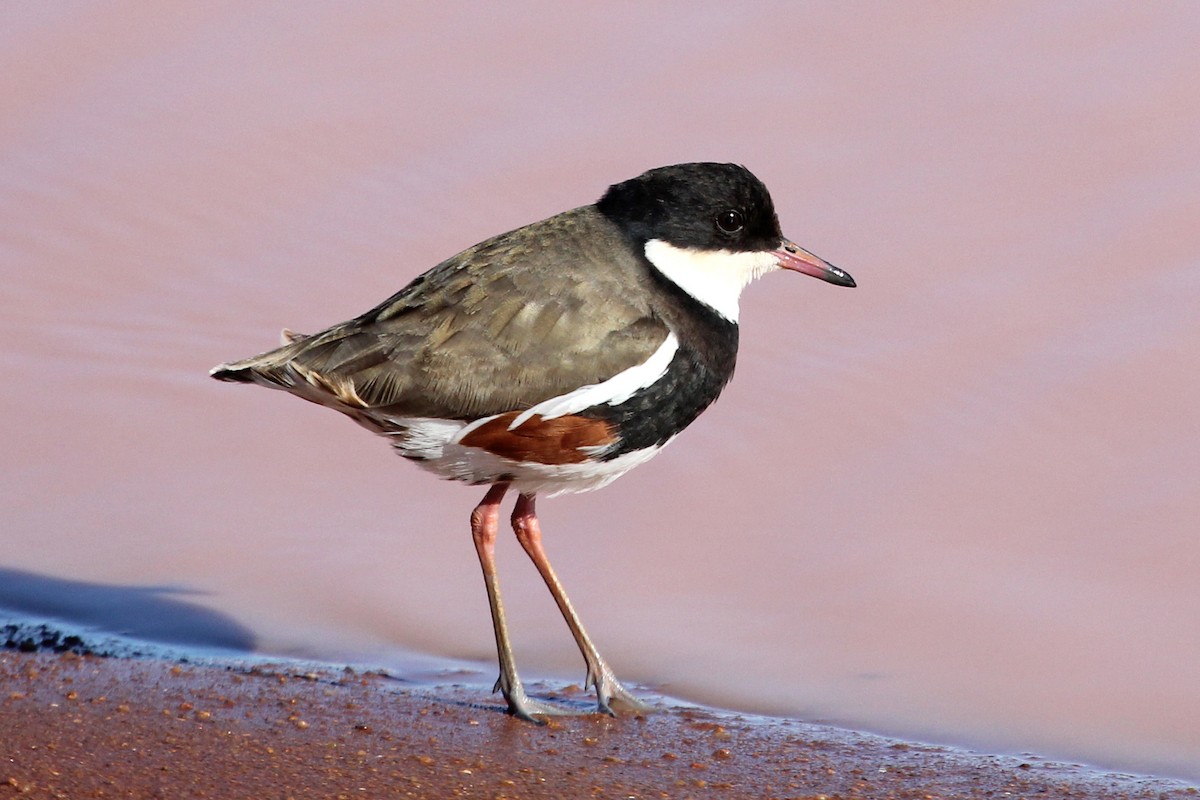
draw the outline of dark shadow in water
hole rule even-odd
[[[176,587],[153,587],[107,585],[62,579],[13,569],[0,568],[0,609],[27,615],[52,618],[67,623],[95,628],[108,633],[151,642],[250,651],[254,651],[256,640],[252,632],[226,615],[177,598],[182,595],[199,593]]]

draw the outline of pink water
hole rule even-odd
[[[603,491],[541,504],[549,552],[600,647],[623,678],[697,701],[999,750],[1027,751],[1200,780],[1200,50],[1200,8],[1187,4],[955,4],[599,7],[586,12],[547,2],[499,12],[475,6],[167,4],[7,6],[0,29],[0,419],[0,605],[171,640],[392,667],[465,659],[490,681],[494,646],[466,519],[481,491],[437,482],[337,415],[276,393],[210,381],[209,366],[272,346],[282,326],[311,331],[363,311],[440,259],[492,234],[594,199],[610,183],[662,164],[703,159],[743,161],[772,188],[786,234],[855,275],[856,291],[777,274],[746,292],[739,374],[720,402],[661,457]],[[520,664],[529,674],[580,681],[578,657],[544,590],[512,541],[499,554]]]

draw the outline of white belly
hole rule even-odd
[[[423,418],[388,419],[390,424],[404,427],[399,431],[385,433],[398,452],[423,468],[443,478],[477,484],[486,484],[508,481],[518,492],[550,496],[590,491],[602,487],[651,458],[669,443],[623,454],[613,459],[566,464],[547,464],[529,461],[514,461],[475,447],[464,446],[459,442],[467,433],[491,417],[471,423]]]

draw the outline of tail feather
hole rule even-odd
[[[290,346],[311,337],[307,334],[299,333],[286,328],[281,333],[281,346],[273,350],[242,360],[220,364],[209,371],[210,376],[220,381],[282,386],[289,385],[291,381],[279,381],[280,369],[298,349]]]
[[[286,345],[306,339],[310,338],[309,334],[300,333],[284,327],[281,332],[281,345]]]
[[[253,383],[254,378],[252,373],[248,367],[240,367],[233,363],[217,365],[209,371],[209,375],[215,379],[228,382]]]

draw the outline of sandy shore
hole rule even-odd
[[[690,798],[1156,798],[1198,798],[1198,789],[1173,781],[1099,773],[1079,766],[915,744],[779,719],[767,719],[686,707],[662,707],[644,715],[563,717],[541,728],[509,718],[479,687],[414,685],[381,674],[336,670],[305,672],[297,664],[190,664],[155,658],[123,658],[0,650],[0,795],[44,798]]]

